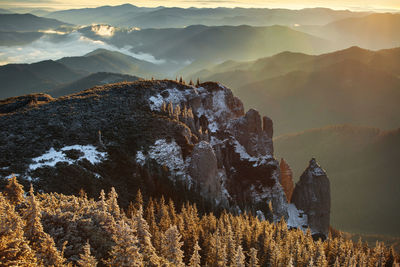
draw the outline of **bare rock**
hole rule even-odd
[[[300,178],[299,182],[296,183],[292,198],[292,203],[294,203],[298,209],[304,210],[308,217],[308,223],[313,235],[323,235],[328,236],[330,221],[330,209],[331,205],[330,196],[330,183],[325,171],[320,167],[314,158],[310,160],[309,165]]]

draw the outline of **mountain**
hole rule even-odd
[[[212,26],[195,25],[183,28],[149,29],[140,30],[122,29],[115,28],[111,36],[100,36],[93,26],[82,28],[79,31],[89,38],[102,41],[118,47],[123,47],[128,44],[132,46],[131,51],[138,54],[142,53],[149,54],[158,59],[185,64],[191,63],[201,60],[207,62],[221,62],[229,59],[236,60],[248,60],[272,55],[286,50],[295,52],[316,53],[330,50],[330,43],[324,40],[311,35],[296,31],[284,26],[255,27],[243,25],[241,26]]]
[[[397,223],[400,219],[398,212],[394,212],[397,208],[400,198],[400,182],[398,178],[399,169],[398,164],[400,141],[400,129],[387,131],[383,131],[375,128],[359,127],[347,125],[341,125],[309,130],[300,133],[284,135],[274,139],[274,145],[277,157],[283,157],[288,163],[292,169],[295,177],[301,174],[304,165],[312,155],[317,157],[329,174],[331,185],[332,203],[331,218],[333,227],[354,233],[371,234],[383,234],[391,236],[400,236],[400,231]]]
[[[226,25],[237,26],[245,24],[255,26],[269,26],[277,24],[290,26],[293,25],[324,25],[334,21],[346,18],[362,16],[368,14],[364,12],[353,12],[342,10],[334,10],[322,8],[304,9],[300,10],[278,9],[246,8],[189,8],[167,7],[147,8],[135,6],[128,4],[117,6],[105,6],[94,8],[77,9],[58,11],[45,15],[48,17],[76,24],[86,25],[104,23],[122,27],[159,28],[182,28],[189,25],[204,24],[210,26],[221,26]]]
[[[54,29],[63,25],[67,25],[69,24],[53,19],[38,17],[34,15],[30,14],[0,14],[1,31],[22,31],[22,32]]]
[[[276,120],[275,128],[278,134],[297,132],[335,124],[352,123],[388,129],[397,128],[400,114],[396,100],[400,98],[400,93],[398,89],[400,85],[400,48],[377,51],[372,51],[353,47],[348,49],[316,56],[285,52],[272,57],[250,62],[229,62],[198,73],[201,80],[218,80],[232,87],[236,94],[243,99],[244,103],[258,108],[263,114],[267,114]],[[218,73],[219,68],[223,71]],[[204,73],[205,77],[200,76]]]
[[[3,98],[38,92],[43,92],[51,89],[63,83],[68,83],[81,77],[84,75],[76,71],[72,70],[64,65],[51,60],[50,60],[40,62],[31,64],[9,64],[4,66],[0,66],[0,80],[1,86],[0,95],[0,99]]]
[[[397,33],[400,26],[400,14],[384,13],[375,13],[367,16],[354,18],[348,18],[333,22],[323,27],[318,31],[318,35],[329,40],[334,40],[338,43],[345,46],[358,45],[370,49],[376,49],[391,48],[400,46],[400,35]]]
[[[98,49],[83,56],[71,57],[65,57],[56,61],[72,69],[78,71],[82,71],[91,73],[100,72],[109,72],[125,74],[133,74],[141,76],[150,76],[155,74],[159,71],[160,67],[159,66],[143,60],[140,60],[122,53],[115,51],[111,51],[103,49]]]
[[[79,92],[96,86],[100,86],[106,84],[118,83],[123,82],[131,82],[141,79],[135,76],[114,73],[98,72],[89,75],[77,80],[67,84],[64,84],[55,88],[48,92],[50,94],[54,97],[57,97],[71,94]]]
[[[28,44],[38,39],[44,35],[43,33],[39,32],[8,32],[0,31],[0,46],[12,46],[23,45]]]
[[[183,203],[188,200],[195,202],[202,211],[227,209],[232,212],[247,211],[262,219],[278,222],[283,216],[290,226],[305,230],[309,225],[313,235],[326,237],[329,229],[330,189],[329,182],[319,185],[318,180],[327,179],[325,171],[312,159],[302,177],[308,181],[295,191],[297,196],[301,196],[300,191],[315,195],[312,199],[307,195],[289,204],[279,179],[280,174],[279,163],[273,156],[272,136],[273,132],[272,121],[267,117],[263,117],[255,110],[251,109],[245,113],[242,102],[232,94],[231,90],[217,83],[204,83],[196,87],[168,80],[155,81],[141,81],[96,87],[79,93],[55,99],[45,94],[37,94],[0,100],[0,147],[3,152],[0,156],[0,167],[1,183],[6,184],[4,179],[14,174],[24,183],[33,183],[37,190],[73,194],[77,194],[82,187],[90,196],[97,195],[101,189],[113,186],[118,190],[121,205],[127,207],[139,188],[149,196],[156,198],[164,196]],[[301,211],[295,207],[301,203],[306,211]],[[311,203],[316,202],[322,203],[317,207]],[[323,219],[319,219],[319,214],[324,214]],[[316,192],[325,192],[323,196]]]
[[[139,7],[129,4],[124,4],[117,6],[103,6],[95,8],[91,8],[75,9],[56,11],[46,15],[46,17],[50,18],[57,19],[75,24],[86,25],[104,23],[115,25],[119,26],[119,21],[121,21],[121,18],[127,18],[151,11],[158,8],[144,8]]]
[[[47,92],[54,96],[58,96],[75,92],[90,88],[97,85],[125,81],[134,81],[138,79],[136,75],[150,77],[157,74],[161,67],[157,65],[144,61],[140,60],[118,52],[102,49],[98,49],[84,56],[78,57],[68,57],[55,61],[49,60],[31,64],[11,64],[0,66],[0,82],[2,85],[0,92],[0,98],[43,92]]]

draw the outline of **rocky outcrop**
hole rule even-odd
[[[292,201],[298,209],[302,210],[307,214],[309,226],[313,235],[323,235],[327,237],[329,232],[330,218],[330,208],[331,204],[330,199],[330,183],[325,171],[320,167],[314,158],[309,163],[309,165],[300,178],[299,182],[297,182],[292,197]]]
[[[280,182],[282,186],[288,201],[289,202],[291,202],[292,195],[294,190],[293,175],[293,173],[290,167],[286,161],[282,158],[281,157],[280,166]]]
[[[217,160],[216,156],[212,147],[208,142],[202,141],[195,145],[191,157],[189,169],[189,173],[193,180],[196,181],[199,188],[200,194],[204,197],[209,200],[216,200],[218,204],[220,204],[225,207],[228,207],[228,202],[227,197],[224,193],[223,187],[223,183],[225,179],[225,172],[218,169]]]
[[[173,81],[161,80],[114,84],[90,89],[77,94],[55,99],[49,96],[39,95],[29,96],[35,101],[26,103],[25,98],[8,99],[0,103],[0,128],[0,187],[5,184],[5,179],[14,173],[27,186],[32,182],[37,190],[60,192],[66,194],[77,194],[82,187],[91,196],[97,196],[100,189],[114,186],[119,193],[121,204],[126,205],[133,199],[138,188],[152,197],[164,196],[181,202],[189,200],[197,203],[202,211],[216,207],[239,211],[248,211],[271,220],[277,221],[284,217],[292,227],[304,226],[306,221],[301,212],[288,202],[280,181],[280,165],[273,155],[272,135],[273,131],[271,118],[261,117],[257,111],[252,109],[245,113],[242,102],[227,88],[217,83],[206,82],[195,87]]]

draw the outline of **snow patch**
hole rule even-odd
[[[52,147],[50,150],[41,156],[31,159],[34,163],[29,165],[29,170],[35,170],[47,166],[51,167],[55,167],[56,164],[60,162],[64,162],[68,164],[73,164],[83,159],[88,160],[92,165],[97,164],[106,159],[108,153],[104,152],[100,152],[92,145],[74,145],[70,146],[66,146],[57,151]],[[68,158],[64,152],[71,150],[78,150],[84,154],[75,160]]]
[[[254,162],[253,167],[257,167],[261,165],[265,164],[272,159],[272,156],[270,155],[263,155],[258,157],[254,157],[249,155],[244,147],[236,140],[234,140],[234,142],[235,152],[240,155],[241,160],[246,160],[250,162]]]
[[[136,154],[136,161],[139,165],[144,166],[145,162],[146,162],[146,158],[142,151],[138,151]]]
[[[302,210],[298,210],[296,206],[292,203],[288,204],[288,214],[289,216],[288,221],[287,223],[288,227],[297,228],[299,228],[303,230],[303,231],[307,229],[308,221],[307,216]],[[307,226],[305,227],[302,226]]]
[[[319,166],[317,167],[312,169],[311,172],[313,176],[322,176],[326,175],[325,171],[320,167]]]
[[[265,216],[263,212],[259,210],[257,210],[256,213],[257,218],[261,221],[265,221],[266,220]]]

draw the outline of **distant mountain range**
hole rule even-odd
[[[330,176],[332,195],[332,226],[342,230],[359,233],[377,233],[395,236],[400,236],[398,224],[400,217],[397,211],[400,200],[400,187],[398,158],[400,158],[400,129],[389,131],[383,131],[375,128],[359,127],[345,125],[343,126],[333,126],[305,131],[300,133],[281,136],[274,139],[275,154],[277,158],[282,157],[289,163],[297,178],[301,175],[303,167],[310,157],[317,157]]]
[[[282,26],[256,27],[241,25],[243,26],[211,26],[196,25],[183,28],[150,29],[140,30],[135,30],[114,28],[111,36],[100,36],[93,26],[86,27],[78,30],[88,38],[100,40],[118,47],[131,46],[133,52],[150,54],[157,59],[161,59],[173,61],[184,62],[202,61],[209,62],[220,62],[228,59],[243,60],[255,59],[286,51],[313,53],[330,50],[330,42],[314,36],[294,30],[288,27]]]
[[[24,32],[44,30],[54,29],[59,27],[63,25],[72,25],[67,23],[66,23],[53,19],[46,18],[40,17],[30,14],[0,14],[0,24],[1,26],[0,31],[6,31],[11,32],[20,31]]]
[[[243,99],[245,104],[254,106],[263,113],[271,117],[277,122],[275,127],[277,134],[297,132],[329,125],[347,123],[354,123],[386,129],[396,128],[400,119],[400,109],[397,104],[400,97],[400,48],[377,51],[364,50],[357,47],[353,47],[348,49],[332,53],[315,56],[286,52],[271,57],[244,63],[229,61],[193,75],[203,80],[218,80],[232,87],[235,92]]]
[[[57,19],[75,24],[85,25],[90,24],[105,23],[125,27],[156,28],[166,28],[185,27],[189,25],[203,24],[210,26],[232,25],[236,26],[246,24],[256,26],[268,26],[277,24],[284,25],[292,25],[297,24],[304,25],[324,25],[334,21],[346,18],[363,16],[368,13],[362,12],[340,11],[323,8],[319,8],[296,10],[283,9],[239,8],[175,8],[177,7],[169,8],[165,7],[149,8],[139,7],[128,4],[117,6],[105,6],[94,8],[77,9],[58,11],[48,14],[47,17]]]
[[[139,60],[121,53],[104,50],[97,50],[82,57],[63,58],[57,61],[49,60],[31,64],[9,64],[4,66],[0,66],[0,83],[2,84],[0,92],[0,98],[3,98],[39,92],[48,92],[55,96],[73,93],[98,85],[102,85],[106,83],[111,83],[125,81],[133,81],[138,79],[138,77],[124,74],[145,74],[146,68],[150,68],[153,64]],[[94,75],[90,74],[97,73]]]
[[[356,45],[371,49],[378,49],[398,47],[400,46],[400,36],[399,32],[400,24],[400,14],[382,13],[375,13],[367,16],[347,18],[332,22],[324,26],[311,26],[299,27],[298,30],[307,32],[314,35],[330,40],[340,46],[351,46]]]

